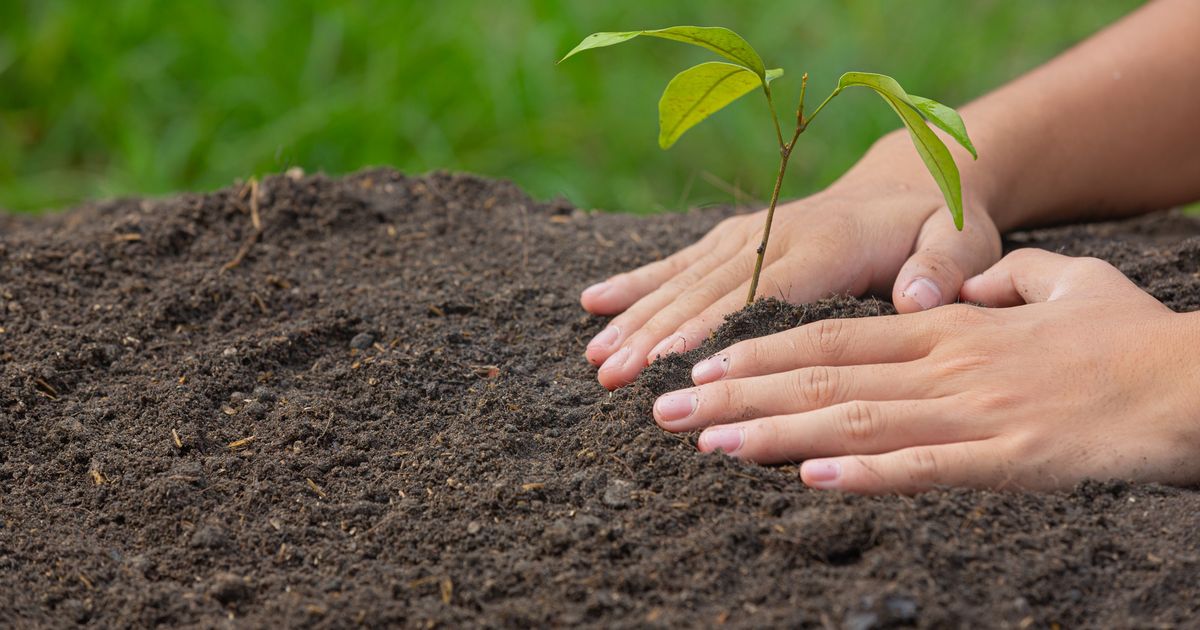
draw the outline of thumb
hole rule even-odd
[[[989,215],[984,212],[969,213],[965,220],[964,230],[960,232],[955,227],[945,208],[941,207],[926,220],[917,238],[912,254],[898,274],[893,290],[893,302],[900,313],[917,312],[954,302],[965,279],[980,273],[999,260],[1001,252],[999,233]]]
[[[962,287],[962,298],[993,307],[1005,307],[1031,303],[1052,301],[1067,297],[1091,297],[1121,295],[1125,291],[1142,292],[1118,270],[1108,263],[1094,258],[1074,258],[1034,248],[1027,248],[1013,251],[984,273],[968,280]]]

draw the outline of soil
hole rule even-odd
[[[0,220],[0,599],[0,626],[375,626],[792,626],[870,628],[897,626],[1150,627],[1194,624],[1200,608],[1200,491],[1099,481],[1051,494],[946,489],[911,497],[866,498],[805,489],[794,467],[760,467],[694,451],[694,437],[673,436],[656,429],[648,413],[653,396],[687,381],[688,356],[658,362],[636,385],[610,395],[597,384],[582,349],[605,322],[582,313],[576,295],[598,278],[659,257],[697,238],[728,210],[645,217],[585,212],[561,202],[535,203],[510,184],[445,173],[419,178],[379,169],[340,178],[280,176],[206,195],[97,203],[54,217]],[[1200,223],[1178,215],[1162,214],[1131,222],[1013,234],[1009,242],[1107,258],[1177,311],[1200,308]],[[837,298],[802,307],[767,300],[733,316],[712,342],[713,347],[826,317],[859,317],[891,312],[884,301]]]

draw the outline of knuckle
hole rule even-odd
[[[1042,250],[1032,247],[1027,247],[1016,249],[1005,256],[1004,259],[1009,262],[1022,264],[1030,262],[1048,253]]]
[[[749,341],[745,347],[730,349],[731,364],[734,363],[733,357],[737,354],[742,354],[746,356],[750,363],[762,369],[769,369],[774,363],[775,352],[772,344],[759,339]]]
[[[693,306],[699,304],[706,306],[716,302],[726,294],[721,282],[712,280],[715,276],[706,278],[691,270],[687,270],[677,275],[664,285],[678,296],[663,310],[675,310],[687,306]]]
[[[920,484],[934,483],[941,479],[942,469],[941,458],[931,449],[924,447],[917,447],[909,450],[905,456],[905,467],[911,480]]]
[[[725,295],[724,287],[718,282],[709,282],[705,281],[693,286],[683,295],[679,301],[680,303],[701,304],[708,305],[713,303]]]
[[[1018,393],[1011,391],[976,391],[970,393],[970,406],[977,414],[990,415],[998,412],[1010,413],[1021,404],[1021,397]]]
[[[939,357],[933,367],[933,374],[935,382],[970,374],[986,367],[994,363],[994,359],[991,355],[984,353],[969,354],[956,353]]]
[[[992,314],[983,308],[960,303],[956,303],[939,307],[936,311],[941,323],[947,330],[954,331],[975,328],[985,325],[991,320]]]
[[[699,406],[705,416],[714,420],[723,419],[739,418],[745,415],[748,410],[744,408],[743,399],[739,385],[735,383],[718,381],[701,387],[699,391]]]
[[[826,319],[808,325],[808,339],[811,352],[818,357],[832,357],[837,356],[844,341],[845,324],[843,319]]]
[[[639,338],[649,336],[657,338],[653,341],[664,338],[675,330],[673,319],[666,311],[660,311],[648,319],[643,325],[641,329],[635,334],[639,337],[638,341],[643,341]]]
[[[659,290],[677,294],[694,285],[699,278],[697,273],[694,270],[688,269],[680,272],[665,282],[660,286]]]
[[[837,400],[839,396],[840,386],[838,372],[825,366],[815,366],[798,370],[794,382],[796,399],[807,407],[815,409],[828,406]]]
[[[752,423],[747,426],[744,445],[741,454],[752,454],[756,458],[774,459],[780,453],[780,445],[785,443],[787,430],[783,423],[783,419],[776,417],[762,419]]]
[[[1092,276],[1093,275],[1108,274],[1117,271],[1115,267],[1106,261],[1093,257],[1081,257],[1072,259],[1070,266],[1073,272],[1082,275]]]
[[[920,259],[920,265],[925,267],[930,275],[937,278],[943,278],[956,277],[961,280],[961,271],[958,270],[958,263],[946,253],[938,249],[927,248],[919,251]]]
[[[661,271],[672,276],[684,271],[689,265],[688,250],[684,250],[675,253],[665,259],[651,263],[635,271],[634,273],[651,274]]]
[[[861,401],[854,401],[843,405],[840,409],[838,420],[842,437],[850,443],[860,443],[869,441],[879,435],[883,428],[883,418],[877,405]]]

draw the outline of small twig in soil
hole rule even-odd
[[[327,494],[317,483],[310,478],[306,478],[307,483],[310,488],[321,498],[326,498]]]
[[[261,240],[263,230],[258,208],[259,185],[257,179],[251,178],[250,183],[250,199],[251,219],[253,230],[252,234],[242,244],[234,258],[221,267],[220,273],[223,273],[240,265],[255,243]]]
[[[251,436],[233,441],[228,444],[227,447],[232,450],[237,450],[245,447],[249,445],[255,441],[256,436]]]
[[[609,453],[609,456],[615,461],[625,468],[625,469],[629,474],[631,478],[635,478],[636,474],[630,465],[621,458],[614,453]]]
[[[40,393],[52,400],[57,400],[60,394],[56,388],[44,379],[39,377],[34,379],[34,382]]]
[[[615,244],[615,242],[604,237],[598,230],[594,230],[593,234],[596,240],[602,247],[609,248],[613,247]]]
[[[320,434],[316,437],[316,442],[319,443],[328,432],[332,424],[334,417],[334,413],[331,411],[323,428]]]
[[[490,379],[498,377],[500,374],[501,370],[499,366],[489,364],[487,365],[470,365],[468,366],[473,373],[481,377]]]
[[[256,231],[261,233],[263,229],[259,212],[259,181],[255,178],[251,178],[250,183],[250,208],[252,225]]]
[[[261,311],[263,315],[269,315],[269,310],[264,300],[257,294],[257,293],[253,292],[249,295],[251,299]]]

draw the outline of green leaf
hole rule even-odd
[[[760,56],[746,40],[731,30],[721,27],[676,26],[662,29],[621,32],[602,32],[589,35],[578,45],[564,56],[559,63],[584,50],[614,45],[642,35],[678,41],[706,48],[750,70],[759,77],[761,84],[765,85],[768,81],[765,66]]]
[[[668,84],[659,102],[660,131],[659,142],[661,148],[668,149],[686,131],[706,118],[742,96],[762,86],[762,81],[756,74],[743,66],[721,62],[706,62],[680,72]],[[781,68],[763,72],[769,81],[783,74]]]
[[[852,86],[868,87],[880,95],[903,121],[918,152],[945,198],[957,229],[963,230],[963,212],[960,174],[949,151],[941,140],[925,123],[917,106],[899,84],[889,76],[872,73],[850,72],[842,75],[835,93]]]
[[[624,42],[640,35],[643,31],[629,31],[625,32],[599,32],[591,34],[586,37],[574,48],[556,63],[560,63],[580,52],[591,49],[610,46]]]
[[[972,157],[977,159],[977,152],[967,133],[965,125],[961,117],[955,110],[936,101],[915,95],[909,94],[909,100],[924,116],[928,120],[947,133],[971,153]]]

